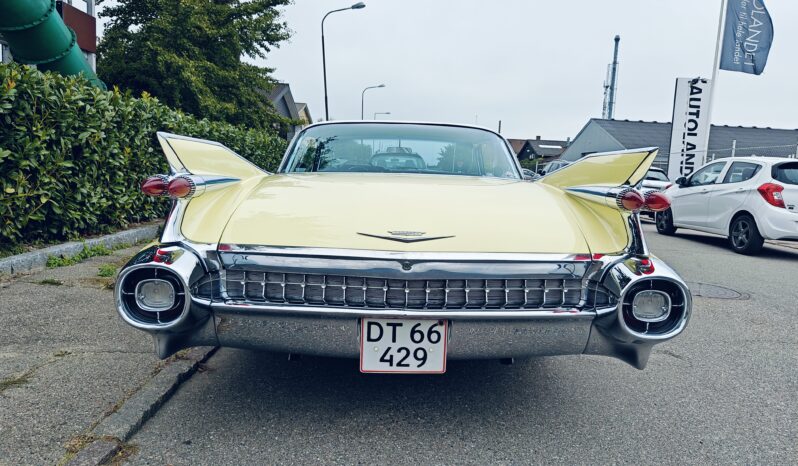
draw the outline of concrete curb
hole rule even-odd
[[[90,247],[102,244],[110,249],[127,243],[131,245],[142,241],[156,238],[160,225],[155,224],[136,228],[86,240],[82,242],[69,242],[29,252],[0,259],[0,275],[11,275],[35,272],[45,269],[48,257],[55,256],[71,257],[81,252],[85,245]]]
[[[128,441],[157,411],[176,391],[181,384],[197,371],[198,367],[216,351],[217,347],[197,347],[189,350],[185,355],[173,360],[151,379],[116,411],[98,423],[93,430],[92,434],[97,437],[107,438],[112,437],[124,442]]]
[[[80,451],[68,464],[70,466],[95,466],[105,464],[115,456],[121,449],[119,443],[111,440],[96,440]]]
[[[791,249],[798,249],[798,242],[781,241],[777,240],[769,240],[765,243],[774,245]]]

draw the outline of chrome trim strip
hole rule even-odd
[[[426,280],[459,279],[519,279],[583,279],[591,262],[531,262],[461,261],[388,259],[337,258],[304,256],[287,256],[220,252],[220,257],[223,269],[248,271],[353,276],[372,278],[405,280],[409,279]]]
[[[434,261],[442,262],[457,261],[482,262],[562,262],[589,263],[590,260],[576,261],[577,254],[555,253],[496,253],[486,252],[482,253],[448,252],[405,252],[401,251],[323,248],[237,244],[228,244],[222,243],[219,247],[220,254],[236,253],[243,254],[276,255],[328,258],[357,259],[366,259]]]
[[[184,241],[185,239],[181,232],[180,228],[189,200],[187,199],[173,199],[172,207],[166,218],[160,240],[163,243],[176,243]]]
[[[495,311],[478,310],[472,311],[441,311],[394,309],[354,308],[278,305],[258,305],[246,303],[224,302],[226,303],[211,303],[211,309],[229,312],[264,314],[286,314],[300,316],[355,317],[423,318],[430,319],[494,320],[499,319],[521,320],[528,319],[556,319],[587,317],[591,318],[597,316],[595,312],[576,309],[555,309],[518,311],[512,312],[499,310]]]

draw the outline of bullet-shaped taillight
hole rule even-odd
[[[649,210],[654,212],[658,212],[666,210],[670,207],[670,200],[667,195],[660,192],[653,191],[646,194],[645,197],[645,207]]]
[[[642,195],[634,189],[629,189],[619,193],[616,199],[618,207],[622,208],[628,211],[635,211],[641,209],[645,205],[645,201]]]
[[[152,196],[162,196],[168,193],[168,178],[162,175],[155,175],[144,180],[141,185],[141,190],[145,195]]]
[[[195,192],[196,186],[195,182],[187,176],[177,176],[168,183],[167,189],[169,196],[176,198],[181,198],[190,197]]]

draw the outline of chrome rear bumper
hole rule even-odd
[[[355,358],[359,356],[361,318],[368,316],[386,317],[385,313],[363,310],[349,315],[295,312],[287,313],[278,309],[245,309],[241,306],[213,305],[218,343],[225,346],[314,355]],[[485,359],[582,353],[588,340],[594,315],[589,313],[548,314],[536,317],[510,318],[460,318],[442,313],[390,313],[392,317],[419,318],[448,321],[448,357],[452,359]]]
[[[643,275],[630,264],[630,259],[595,262],[602,284],[619,299],[616,305],[597,309],[543,309],[537,310],[487,309],[437,310],[380,309],[259,303],[189,297],[186,311],[177,320],[165,324],[142,322],[125,310],[123,284],[130,274],[142,268],[155,267],[172,271],[183,279],[187,290],[209,271],[194,250],[177,254],[173,263],[152,263],[157,251],[151,248],[134,257],[117,279],[117,310],[128,323],[153,335],[157,353],[162,359],[188,346],[213,345],[312,355],[355,358],[359,357],[361,318],[368,317],[423,319],[444,319],[448,321],[448,357],[452,359],[484,359],[586,354],[608,356],[620,359],[640,369],[644,368],[653,345],[674,337],[685,328],[690,312],[689,291],[683,281],[665,264],[657,260],[653,262],[657,270]],[[635,331],[624,324],[623,309],[625,293],[641,281],[654,279],[676,283],[685,293],[684,316],[665,334],[647,334]]]

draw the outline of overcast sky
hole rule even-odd
[[[711,76],[720,0],[481,0],[366,0],[367,8],[334,13],[325,22],[330,119],[359,119],[361,92],[365,86],[385,83],[387,87],[366,92],[366,118],[372,118],[374,112],[390,111],[390,119],[475,123],[493,128],[502,120],[502,133],[508,137],[562,139],[575,136],[590,117],[601,117],[604,77],[612,56],[613,36],[621,35],[619,85],[615,118],[622,119],[670,121],[675,77]],[[766,69],[761,76],[720,71],[712,123],[798,129],[798,8],[796,0],[764,0],[774,21],[775,37]],[[293,36],[262,63],[276,69],[275,78],[289,83],[296,101],[308,103],[315,120],[324,117],[320,22],[326,11],[351,5],[353,0],[298,0],[283,11]]]

